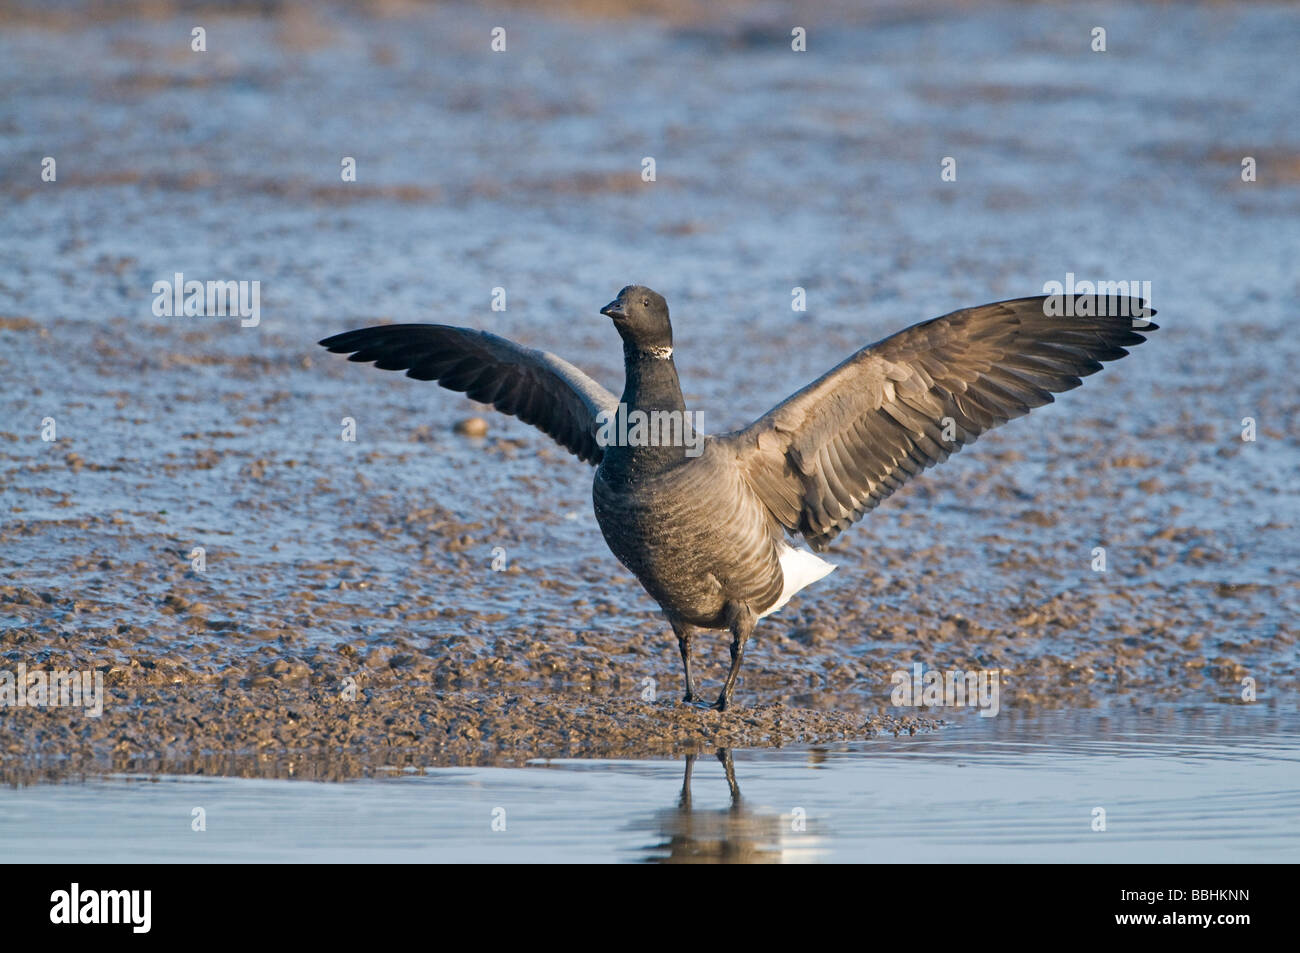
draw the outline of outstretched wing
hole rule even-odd
[[[1053,400],[1052,394],[1080,386],[1081,378],[1100,370],[1103,362],[1121,358],[1157,326],[1141,317],[1055,316],[1045,313],[1045,297],[1031,297],[964,309],[914,326],[863,349],[746,428],[717,438],[732,449],[749,483],[778,522],[819,549],[910,479],[992,428]],[[1086,297],[1056,300],[1065,309],[1095,315],[1101,306],[1111,314],[1150,315],[1142,300]]]
[[[401,324],[366,328],[335,335],[318,342],[332,352],[348,354],[351,362],[372,362],[384,370],[403,370],[413,379],[433,381],[539,428],[581,459],[597,464],[604,453],[596,438],[596,416],[602,411],[616,411],[617,398],[573,365],[548,352],[527,348],[488,332],[442,325]]]

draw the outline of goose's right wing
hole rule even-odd
[[[573,365],[548,352],[528,348],[488,332],[443,325],[403,324],[371,327],[338,334],[318,342],[332,352],[348,354],[351,362],[371,362],[384,370],[403,370],[413,379],[433,381],[539,428],[581,459],[598,465],[604,452],[596,439],[598,413],[616,411],[618,398]]]

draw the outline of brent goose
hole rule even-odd
[[[625,384],[621,400],[563,359],[484,331],[441,325],[410,324],[368,327],[321,340],[330,351],[439,384],[536,426],[580,458],[596,466],[593,493],[596,517],[611,550],[660,605],[678,640],[685,671],[685,702],[697,703],[690,649],[698,628],[731,630],[731,667],[714,708],[728,709],[750,634],[758,619],[781,608],[794,594],[835,567],[786,540],[800,535],[814,550],[824,550],[833,538],[915,476],[990,429],[1046,403],[1146,339],[1137,332],[1157,329],[1142,298],[1088,297],[1029,297],[962,309],[914,326],[867,346],[739,432],[706,436],[687,413],[675,365],[668,307],[663,297],[643,286],[627,286],[604,308],[624,342]],[[646,433],[645,419],[671,426],[667,441]]]

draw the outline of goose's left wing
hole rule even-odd
[[[990,429],[1054,400],[1052,394],[1078,387],[1082,378],[1102,369],[1102,362],[1118,360],[1157,326],[1142,316],[1154,314],[1141,299],[1085,296],[1057,301],[1072,317],[1046,313],[1042,295],[962,309],[906,329],[860,351],[743,430],[715,438],[733,451],[747,480],[777,521],[819,550],[913,476],[943,460]],[[1136,317],[1098,317],[1098,307]]]

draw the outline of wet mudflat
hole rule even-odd
[[[772,764],[801,764],[810,746],[869,739],[870,751],[989,728],[1002,718],[1084,710],[1207,718],[1248,751],[1255,717],[1276,719],[1272,746],[1293,735],[1300,584],[1300,337],[1300,142],[1291,119],[1300,77],[1290,65],[1297,13],[1282,7],[1102,8],[1111,51],[1093,55],[1077,7],[907,7],[810,19],[809,53],[790,53],[788,16],[747,10],[657,21],[551,19],[507,8],[394,8],[380,17],[327,7],[209,18],[207,54],[189,52],[189,19],[67,19],[9,12],[0,41],[0,132],[0,667],[101,672],[106,694],[101,718],[70,709],[0,708],[0,771],[11,783],[111,773],[339,779],[450,765],[523,765],[536,758],[629,758],[666,790],[681,765],[640,763],[695,751],[800,746]],[[493,416],[482,439],[452,432],[479,409],[459,396],[324,354],[317,338],[382,319],[480,326],[559,353],[616,390],[622,380],[617,337],[596,310],[626,282],[644,282],[668,296],[686,396],[714,432],[741,426],[863,344],[952,308],[1040,291],[1065,277],[1150,282],[1162,330],[1133,355],[910,484],[831,547],[838,570],[760,626],[737,693],[752,706],[722,717],[679,707],[677,649],[655,606],[606,550],[590,510],[590,470],[522,423]],[[917,663],[939,670],[997,670],[1002,714],[894,707],[890,676]],[[261,281],[261,318],[155,317],[153,283],[185,277]],[[697,648],[705,685],[720,683],[727,651],[723,634]],[[524,768],[528,786],[590,775]],[[490,54],[489,30],[506,24],[508,53]],[[1258,158],[1258,182],[1241,182],[1241,157]],[[40,181],[42,157],[58,158],[57,182]],[[957,182],[939,180],[942,157],[958,159]],[[341,157],[357,159],[357,182],[340,181]],[[808,311],[791,312],[791,288],[807,289]],[[656,157],[657,181],[641,181],[642,157]]]

